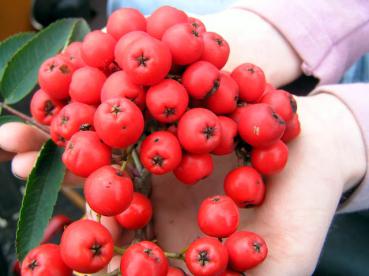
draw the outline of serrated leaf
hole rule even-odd
[[[25,33],[20,33],[12,36],[1,42],[0,43],[0,82],[2,81],[1,80],[4,69],[5,66],[12,57],[20,47],[30,40],[35,34],[31,32],[27,32]]]
[[[25,193],[23,198],[17,227],[16,240],[16,250],[18,259],[22,260],[31,249],[39,245],[43,237],[44,230],[48,223],[52,215],[53,211],[65,172],[65,167],[61,160],[63,149],[58,147],[49,139],[41,149],[35,165],[27,181]]]
[[[38,75],[38,70],[43,61],[61,51],[64,47],[67,44],[75,38],[80,38],[86,30],[85,24],[81,23],[84,19],[62,19],[52,24],[37,34],[15,53],[5,68],[1,84],[1,91],[3,97],[8,104],[14,104],[22,99],[31,92],[36,84]]]
[[[4,116],[0,116],[0,126],[6,123],[11,122],[23,122],[19,117],[12,115],[2,115]]]

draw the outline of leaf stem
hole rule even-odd
[[[20,118],[26,122],[31,124],[38,128],[39,130],[43,132],[49,136],[49,128],[35,121],[34,119],[27,115],[11,107],[5,103],[4,102],[0,102],[0,108],[2,108],[12,114]]]

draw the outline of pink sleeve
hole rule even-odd
[[[325,0],[244,0],[235,3],[232,8],[241,8],[256,13],[274,26],[290,43],[303,60],[302,69],[306,75],[312,75],[316,77],[320,80],[320,84],[328,84],[337,83],[345,71],[359,58],[365,53],[369,51],[369,0],[339,0],[337,1]]]
[[[369,83],[356,83],[352,84],[328,85],[319,87],[311,93],[315,94],[320,93],[328,93],[336,96],[349,108],[354,115],[360,127],[366,146],[367,166],[367,170],[363,180],[345,202],[340,207],[339,212],[341,213],[361,210],[369,208],[369,174],[368,170],[369,152]]]

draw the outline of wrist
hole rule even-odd
[[[359,126],[353,114],[341,100],[331,94],[321,93],[313,96],[298,98],[300,111],[300,116],[306,123],[302,121],[303,130],[308,127],[308,130],[320,139],[316,142],[327,143],[326,154],[332,154],[334,163],[325,165],[332,173],[337,175],[343,184],[342,191],[346,191],[358,184],[365,174],[366,169],[365,146]]]
[[[207,27],[207,30],[216,32],[223,36],[228,42],[231,48],[231,53],[228,61],[224,69],[231,71],[238,65],[243,62],[253,63],[262,68],[266,75],[267,81],[277,87],[291,82],[296,79],[301,75],[301,67],[302,61],[287,40],[280,34],[278,30],[265,20],[259,16],[252,12],[236,8],[232,9],[228,9],[219,13],[202,16],[200,18]]]

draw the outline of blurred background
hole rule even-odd
[[[29,0],[0,0],[0,41],[15,33],[41,29],[60,18],[71,17],[82,17],[86,19],[92,29],[98,29],[104,27],[107,15],[117,8],[129,6],[140,9],[144,14],[148,14],[160,5],[169,4],[183,9],[188,12],[209,13],[220,10],[235,0],[213,0],[209,6],[209,0],[201,0],[188,4],[188,1],[178,0],[149,1],[145,0]],[[352,214],[336,216],[327,239],[315,276],[324,276],[328,275],[339,276],[369,276],[369,212],[360,212]],[[16,225],[19,210],[24,190],[25,182],[16,178],[11,173],[10,162],[0,164],[0,276],[7,275],[14,275],[12,265],[15,259],[15,252],[14,245]],[[54,214],[63,214],[73,219],[79,218],[83,214],[69,202],[61,193]],[[312,84],[308,79],[302,78],[297,83],[288,86],[287,90],[296,94],[303,94]],[[15,107],[28,114],[30,97]]]

